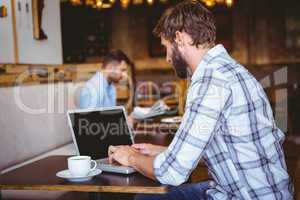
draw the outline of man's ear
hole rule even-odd
[[[177,43],[178,47],[184,46],[184,36],[182,32],[178,31],[176,31],[175,34],[175,42]]]

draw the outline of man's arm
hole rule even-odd
[[[153,167],[153,162],[156,156],[166,150],[167,148],[168,147],[156,145],[144,143],[139,143],[141,144],[135,144],[130,147],[128,146],[110,146],[108,151],[109,157],[110,162],[113,162],[113,160],[117,161],[123,165],[132,167],[145,176],[154,180],[155,180],[154,172]]]
[[[171,185],[179,185],[186,181],[192,171],[197,165],[203,154],[218,130],[224,113],[231,103],[231,91],[227,86],[225,81],[222,81],[223,76],[213,77],[212,72],[209,68],[205,73],[206,74],[206,78],[196,85],[192,90],[191,96],[193,97],[188,103],[182,122],[172,142],[169,147],[155,157],[142,155],[135,149],[128,146],[125,148],[119,148],[109,156],[114,160],[124,165],[133,167],[141,173],[150,178],[156,179],[161,183]]]
[[[147,143],[137,143],[139,144],[134,144],[131,146],[138,150],[141,154],[151,156],[155,156],[161,153],[167,149],[167,147],[165,146],[155,145]]]
[[[106,88],[108,83],[107,82],[105,79],[105,77],[99,72],[97,72],[85,85],[81,90],[80,95],[80,108],[96,108],[99,101],[100,105],[103,104],[104,101],[105,89]]]
[[[190,91],[184,116],[181,124],[172,142],[169,146],[167,150],[156,156],[153,162],[154,172],[156,179],[163,184],[176,185],[180,185],[186,181],[200,160],[213,139],[216,132],[218,132],[221,124],[221,119],[224,119],[227,108],[231,103],[231,91],[227,84],[226,80],[222,80],[224,76],[216,74],[213,76],[213,69],[205,69],[204,73],[206,77],[191,85]]]
[[[138,153],[140,154],[138,154],[134,156],[130,156],[129,159],[130,166],[131,166],[139,172],[145,176],[154,180],[156,180],[154,173],[153,162],[155,158],[154,156],[146,156],[142,154]]]
[[[97,104],[97,94],[96,90],[92,87],[88,87],[88,85],[87,85],[81,90],[80,95],[80,108],[84,109],[85,108],[95,108]]]
[[[124,166],[130,166],[132,167],[145,176],[154,180],[155,180],[153,165],[154,156],[150,156],[144,155],[138,152],[139,151],[134,148],[129,146],[110,146],[108,152],[110,164],[114,161],[118,162],[119,163]]]

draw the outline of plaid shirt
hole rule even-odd
[[[188,93],[185,113],[181,124],[172,142],[166,150],[154,159],[154,173],[157,179],[163,184],[178,185],[186,181],[201,159],[205,162],[214,181],[207,193],[214,199],[226,199],[269,200],[274,199],[278,200],[293,199],[293,186],[288,175],[282,146],[284,135],[281,130],[277,128],[269,102],[259,82],[242,66],[230,57],[222,45],[217,45],[206,54],[193,75]]]

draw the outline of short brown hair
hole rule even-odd
[[[103,66],[106,67],[109,63],[114,62],[119,62],[124,61],[129,65],[131,65],[132,62],[131,61],[128,57],[122,50],[118,49],[114,50],[112,50],[107,53],[102,59]]]
[[[212,13],[199,2],[191,0],[186,0],[166,10],[158,22],[156,26],[153,31],[154,34],[159,37],[161,36],[170,41],[174,43],[176,31],[185,32],[191,36],[194,45],[198,48],[199,45],[211,46],[215,43],[216,35],[216,28],[214,18]]]

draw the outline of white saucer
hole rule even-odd
[[[91,180],[93,177],[98,175],[102,173],[103,172],[99,169],[96,169],[92,171],[86,176],[84,177],[73,177],[69,170],[65,170],[58,172],[57,172],[56,176],[60,177],[61,178],[67,179],[68,181],[75,182],[82,182]]]

